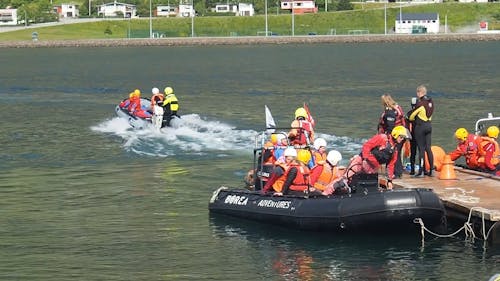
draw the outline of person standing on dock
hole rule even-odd
[[[434,168],[433,155],[431,148],[431,142],[432,126],[431,121],[434,110],[434,106],[432,98],[427,95],[427,88],[423,85],[419,85],[416,90],[416,95],[418,100],[414,110],[409,114],[409,121],[414,121],[415,127],[414,132],[419,153],[419,160],[420,168],[415,177],[421,177],[425,175],[432,176],[432,169]],[[428,160],[429,171],[425,171],[426,163],[424,163]],[[427,152],[427,159],[425,155]]]
[[[490,126],[487,130],[487,136],[483,137],[480,146],[479,145],[480,156],[478,160],[480,167],[487,172],[500,176],[500,149],[499,145],[497,141],[499,133],[499,128],[496,126]]]
[[[403,110],[401,106],[396,103],[390,94],[383,94],[381,97],[382,105],[384,109],[381,115],[378,126],[378,132],[390,135],[392,130],[395,126],[405,126],[405,115]],[[400,178],[403,173],[403,167],[401,157],[398,157],[396,161],[395,168],[395,177]],[[397,144],[396,148],[400,156],[403,145],[403,142]]]

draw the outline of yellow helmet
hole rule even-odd
[[[490,126],[489,128],[488,126],[487,133],[488,137],[493,138],[498,138],[499,132],[499,128],[496,126]]]
[[[138,97],[142,94],[141,93],[139,89],[135,89],[134,91],[134,95]]]
[[[172,87],[166,87],[164,90],[165,95],[173,94],[173,92],[174,92]]]
[[[276,145],[278,141],[277,135],[278,136],[276,133],[272,133],[270,139],[272,144]]]
[[[298,108],[297,108],[295,112],[295,119],[299,118],[300,117],[307,118],[308,115],[306,110],[302,107]]]
[[[396,139],[400,136],[403,136],[405,138],[409,138],[407,130],[404,126],[398,125],[400,126],[395,126],[391,132],[392,137],[395,139]]]
[[[456,140],[457,139],[461,141],[465,141],[466,140],[469,133],[468,132],[465,128],[458,128],[455,133]]]
[[[305,164],[309,163],[309,162],[311,159],[311,152],[309,150],[301,149],[297,152],[297,160],[298,160]]]

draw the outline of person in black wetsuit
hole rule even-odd
[[[434,110],[434,104],[432,98],[427,95],[427,90],[425,86],[422,85],[417,87],[416,91],[416,95],[418,99],[414,109],[409,113],[409,121],[414,122],[414,133],[416,142],[418,147],[420,168],[418,172],[415,176],[418,177],[422,177],[423,175],[432,176],[432,169],[434,168],[433,155],[431,148],[431,142],[432,126],[431,121]],[[425,171],[426,164],[424,161],[426,160],[425,153],[427,153],[429,171]]]

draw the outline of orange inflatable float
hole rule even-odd
[[[433,154],[434,166],[436,170],[437,171],[441,171],[446,153],[440,146],[431,146],[431,150]],[[425,155],[425,167],[426,171],[430,171],[429,164],[427,153]]]

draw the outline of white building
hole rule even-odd
[[[178,17],[194,17],[195,15],[195,11],[193,5],[180,4],[178,10]]]
[[[137,17],[137,12],[136,5],[129,4],[117,2],[116,0],[112,2],[104,4],[98,6],[98,16],[111,17],[115,17],[119,15],[121,16],[122,15],[126,18]]]
[[[253,5],[254,4],[248,3],[239,3],[238,6],[237,16],[254,16],[255,12]]]
[[[313,0],[282,0],[280,5],[282,10],[288,10],[293,11],[294,14],[313,13],[317,13],[318,9]]]
[[[396,16],[395,27],[395,33],[401,34],[424,33],[438,33],[440,26],[439,13],[413,13],[415,14],[401,13],[403,14],[398,13]]]
[[[163,5],[158,5],[156,11],[156,16],[169,17],[174,17],[176,16],[178,12],[178,8],[173,6]]]
[[[79,17],[79,12],[78,5],[72,4],[60,4],[62,5],[58,5],[54,6],[54,9],[57,14],[62,18],[75,18]]]
[[[253,4],[245,3],[240,3],[238,4],[217,4],[214,9],[212,9],[213,12],[220,13],[233,13],[237,16],[252,16],[256,13],[254,9]]]
[[[0,9],[0,25],[17,25],[17,9]]]

